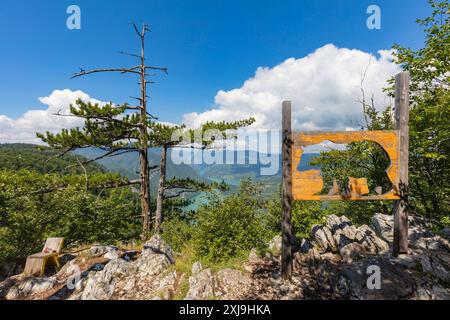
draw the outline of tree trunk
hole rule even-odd
[[[142,232],[141,238],[143,241],[147,240],[149,229],[150,231],[150,200],[149,189],[150,185],[149,178],[150,180],[148,161],[148,140],[147,133],[148,135],[147,99],[147,88],[145,62],[145,42],[144,38],[145,32],[145,27],[143,27],[141,38],[141,57],[140,76],[141,96],[140,103],[141,101],[140,112],[141,119],[140,130],[140,161],[141,195]]]
[[[140,150],[140,178],[141,182],[140,195],[141,203],[142,225],[142,231],[141,238],[143,241],[147,240],[148,233],[150,229],[150,207],[149,184],[149,177],[148,160],[147,149],[143,150]]]
[[[155,226],[155,232],[158,233],[160,232],[161,225],[163,221],[163,204],[164,188],[166,177],[166,166],[167,150],[167,146],[163,146],[162,149],[161,153],[160,168],[160,175],[157,196],[156,203]]]

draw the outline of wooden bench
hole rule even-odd
[[[63,246],[64,238],[48,238],[43,248],[42,252],[31,255],[27,257],[26,266],[25,264],[24,274],[29,275],[37,275],[42,276],[44,273],[46,264],[49,259],[53,260],[53,261],[58,269],[60,268],[58,257],[61,251]]]

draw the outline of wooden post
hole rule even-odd
[[[293,264],[291,243],[292,235],[291,217],[292,195],[292,181],[291,177],[292,159],[291,157],[292,153],[292,144],[291,119],[291,101],[284,101],[282,105],[282,209],[283,213],[282,224],[282,244],[281,267],[281,274],[284,279],[290,279],[292,274],[292,264]]]
[[[410,80],[409,72],[403,72],[396,75],[395,82],[395,129],[399,131],[399,186],[400,200],[394,201],[394,230],[393,255],[406,254],[408,250],[408,173],[409,141],[409,78]]]

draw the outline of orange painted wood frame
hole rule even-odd
[[[292,132],[293,145],[292,160],[292,191],[294,200],[318,200],[322,201],[345,200],[395,200],[400,198],[398,193],[399,177],[399,131],[372,131],[350,132]],[[394,187],[385,193],[381,194],[365,196],[368,192],[366,179],[356,179],[349,177],[351,183],[350,188],[356,191],[346,195],[339,194],[323,195],[319,194],[323,188],[323,180],[320,170],[315,169],[304,171],[299,171],[298,167],[301,161],[304,147],[317,144],[328,140],[337,144],[346,144],[359,141],[368,140],[376,143],[388,154],[391,163],[389,167],[386,171],[387,176]],[[364,190],[363,193],[357,191]]]

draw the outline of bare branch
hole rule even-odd
[[[166,195],[163,197],[164,199],[165,200],[178,197],[183,194],[186,193],[194,193],[199,192],[198,190],[190,189],[185,189],[170,195]]]
[[[130,22],[130,23],[133,27],[135,31],[139,36],[140,37],[142,38],[143,36],[139,30],[138,29],[135,23],[134,22]]]
[[[71,78],[71,79],[91,74],[95,73],[112,72],[119,72],[123,74],[126,73],[130,73],[139,74],[141,73],[135,70],[139,68],[139,66],[135,66],[137,67],[127,68],[107,68],[95,69],[86,71],[82,69],[79,73],[75,73]]]
[[[95,158],[80,162],[78,158],[77,157],[78,162],[81,166],[86,165],[99,160],[110,157],[125,154],[130,152],[134,152],[138,151],[135,149],[119,148],[107,152],[104,154]],[[69,169],[77,166],[77,164],[73,164],[66,167],[66,169]],[[116,153],[120,151],[123,151],[119,153]]]
[[[139,58],[139,59],[141,58],[140,55],[135,54],[122,51],[120,51],[119,54],[130,56]]]
[[[159,67],[149,66],[145,66],[145,69],[148,69],[161,71],[165,73],[166,74],[168,74],[168,68],[164,67]]]
[[[89,185],[89,181],[86,168],[85,167],[81,161],[80,161],[78,157],[77,156],[77,161],[82,168],[83,169],[86,182],[85,186],[85,190],[84,195],[86,196],[88,189]]]

